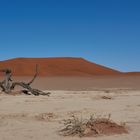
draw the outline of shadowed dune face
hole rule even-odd
[[[35,71],[36,63],[39,67],[39,76],[83,76],[102,75],[113,75],[120,74],[120,72],[103,66],[92,63],[81,58],[16,58],[18,59],[13,59],[4,61],[0,61],[0,69],[6,68],[10,68],[12,71],[14,76],[30,76],[34,75]]]

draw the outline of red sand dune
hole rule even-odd
[[[126,72],[125,75],[127,75],[130,76],[128,75],[133,76],[139,76],[140,74],[140,72]]]
[[[0,69],[9,68],[12,70],[14,76],[29,76],[34,75],[35,71],[36,64],[38,64],[39,68],[39,76],[82,76],[101,75],[109,75],[120,74],[120,72],[103,66],[92,63],[81,58],[17,58],[15,59],[6,60],[4,61],[0,61]]]

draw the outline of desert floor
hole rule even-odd
[[[51,92],[51,97],[42,96],[12,95],[8,95],[0,94],[0,140],[80,140],[78,139],[90,140],[94,139],[99,140],[140,140],[140,132],[139,134],[140,126],[140,90],[138,84],[139,79],[135,77],[128,78],[124,77],[115,79],[110,78],[104,79],[101,78],[97,80],[89,78],[81,82],[81,79],[75,78],[76,80],[69,79],[68,78],[66,82],[62,80],[64,78],[56,79],[58,80],[49,78],[50,82],[49,84],[48,80],[39,79],[34,83],[34,87],[39,87],[44,89],[46,84],[46,89]],[[98,116],[107,117],[110,113],[112,120],[118,123],[126,123],[126,126],[129,132],[128,134],[115,135],[109,136],[103,136],[91,138],[67,137],[59,136],[58,131],[62,126],[61,122],[63,119],[70,118],[73,114],[80,117],[85,118],[89,118],[89,116],[95,114],[98,118]],[[111,97],[111,99],[104,99],[103,96],[107,97]],[[65,87],[62,90],[62,84]],[[119,81],[123,83],[121,85]],[[15,79],[20,79],[19,77]],[[25,77],[23,79],[27,80]],[[114,83],[111,82],[114,81]]]

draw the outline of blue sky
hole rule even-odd
[[[140,71],[140,7],[140,0],[0,0],[0,60],[18,57],[82,57],[91,61],[123,71]]]

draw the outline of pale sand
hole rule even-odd
[[[112,119],[113,120],[118,123],[125,122],[130,134],[115,135],[111,136],[104,136],[93,138],[83,138],[81,139],[88,140],[94,140],[92,139],[101,140],[140,140],[140,132],[139,134],[140,126],[140,90],[122,90],[116,89],[106,90],[108,89],[100,91],[51,91],[51,97],[38,96],[16,95],[17,96],[4,95],[0,95],[0,140],[80,140],[81,138],[77,137],[63,137],[58,135],[58,131],[62,125],[60,122],[62,120],[68,118],[73,114],[77,115],[81,117],[86,118],[93,114],[104,116],[110,114]],[[108,100],[106,99],[102,99],[102,96],[112,97],[113,98]]]
[[[77,115],[80,117],[87,118],[93,114],[104,116],[110,114],[112,119],[113,120],[118,123],[125,122],[129,130],[129,134],[118,135],[108,136],[103,136],[95,138],[82,138],[82,139],[87,140],[94,140],[92,139],[101,140],[140,140],[140,132],[139,134],[140,126],[140,77],[136,76],[120,77],[110,77],[102,76],[96,77],[83,78],[73,77],[59,77],[39,78],[33,83],[33,87],[38,88],[49,91],[52,93],[50,97],[40,96],[36,96],[18,95],[14,96],[10,95],[0,95],[0,140],[80,140],[81,138],[75,137],[63,137],[58,135],[58,131],[62,125],[60,122],[62,120],[68,118],[73,114]],[[27,81],[31,78],[27,77],[15,77],[14,80],[23,80]],[[111,97],[113,99],[102,99],[102,95],[103,96]]]

